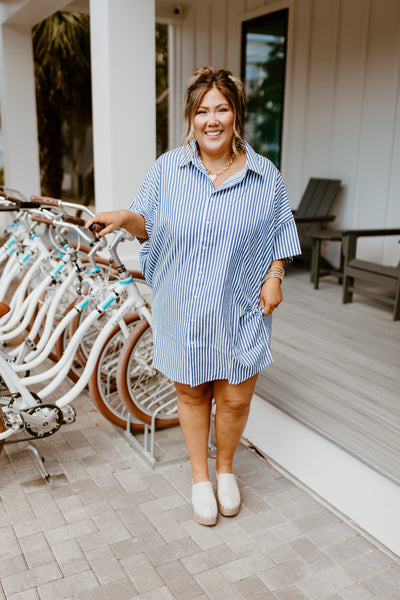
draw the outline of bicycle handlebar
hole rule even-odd
[[[31,195],[30,200],[31,198],[31,202],[38,203],[39,205],[48,206],[59,207],[60,205],[61,200],[49,197],[43,196]]]
[[[32,221],[43,223],[50,225],[54,224],[53,223],[53,220],[49,218],[43,216],[35,215],[31,215],[31,217],[30,217]]]
[[[31,209],[36,208],[34,209],[40,208],[40,204],[32,202],[22,200],[18,198],[11,196],[4,191],[0,191],[0,197],[9,202],[13,203],[8,206],[0,206],[0,211],[14,211],[22,209]]]
[[[48,206],[57,207],[61,209],[75,209],[87,213],[91,218],[95,213],[87,206],[50,197],[45,196],[31,195],[31,202],[37,202],[43,206]]]
[[[16,203],[18,208],[21,209],[38,209],[40,208],[40,204],[38,203],[26,201],[22,201],[9,196],[8,195],[8,199]]]
[[[80,227],[85,227],[86,223],[86,221],[85,220],[78,217],[64,214],[62,218],[64,222],[76,225]],[[102,230],[104,227],[103,225],[95,223],[94,223],[89,227],[89,231],[93,233],[96,233]]]
[[[103,230],[104,228],[104,224],[94,223],[89,227],[89,231],[93,233],[97,233]]]
[[[63,214],[62,219],[64,222],[69,223],[76,225],[80,227],[84,227],[86,223],[85,220],[82,219],[76,216],[68,215],[67,214]]]

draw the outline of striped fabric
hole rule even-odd
[[[161,156],[152,167],[129,208],[144,215],[149,239],[143,243],[140,255],[142,270],[153,292],[152,302],[154,347],[152,365],[175,381],[193,386],[216,379],[228,379],[230,383],[237,384],[258,372],[272,362],[270,349],[271,315],[264,315],[258,305],[262,280],[272,260],[290,257],[301,253],[296,228],[280,173],[269,160],[257,154],[245,141],[246,164],[244,169],[230,178],[216,191],[196,151],[189,152],[187,147],[177,148]]]

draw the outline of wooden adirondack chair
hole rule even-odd
[[[310,178],[299,205],[293,212],[296,223],[302,251],[302,255],[298,258],[303,262],[311,263],[312,238],[310,236],[311,233],[321,230],[327,224],[335,219],[335,215],[330,215],[329,213],[339,190],[342,181],[338,179],[332,179]]]

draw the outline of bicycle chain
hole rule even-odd
[[[10,444],[14,444],[21,443],[27,441],[36,440],[40,438],[35,437],[31,436],[33,437],[26,437],[15,440],[0,440],[0,446]]]

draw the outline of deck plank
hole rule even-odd
[[[273,364],[261,373],[256,388],[256,394],[307,426],[396,483],[400,483],[400,322],[392,322],[392,308],[357,295],[352,304],[341,304],[341,288],[334,279],[324,278],[319,289],[314,291],[308,273],[289,265],[289,273],[284,283],[284,301],[274,314],[272,341]]]

